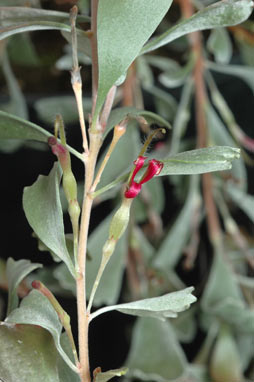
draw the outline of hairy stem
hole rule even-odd
[[[94,176],[94,172],[99,150],[101,145],[101,134],[93,134],[91,131],[89,135],[90,141],[88,150],[88,145],[84,118],[82,98],[82,83],[80,73],[80,69],[78,65],[76,32],[75,23],[78,8],[74,7],[71,13],[72,36],[73,56],[72,84],[75,95],[79,113],[83,142],[84,151],[85,179],[84,193],[81,218],[78,248],[78,275],[76,283],[77,297],[78,323],[79,356],[80,364],[80,371],[79,371],[81,382],[91,382],[89,362],[88,335],[89,315],[86,306],[86,292],[85,275],[87,247],[88,231],[93,200],[90,196],[90,192]],[[93,107],[92,112],[94,112],[97,97],[98,77],[97,42],[97,16],[98,0],[92,0],[91,4],[92,10],[92,34],[91,38],[93,71],[92,88],[92,103]]]

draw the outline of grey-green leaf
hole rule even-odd
[[[28,109],[26,103],[25,98],[21,91],[19,84],[12,70],[7,53],[6,51],[3,55],[2,60],[2,67],[5,78],[8,88],[10,100],[8,110],[13,112],[13,113],[19,117],[26,119],[28,118]]]
[[[254,93],[254,68],[249,66],[239,65],[231,65],[219,64],[208,61],[207,63],[207,67],[212,70],[216,72],[226,74],[231,76],[235,76],[241,79],[249,86],[253,93]]]
[[[227,170],[231,169],[232,165],[231,163],[234,159],[238,159],[240,156],[240,149],[226,146],[215,146],[206,148],[188,151],[177,154],[166,159],[162,161],[164,165],[159,175],[161,176],[166,175],[190,175],[199,174],[217,171]]]
[[[216,252],[211,271],[205,291],[202,297],[201,305],[205,312],[206,312],[213,316],[217,316],[224,321],[237,328],[240,332],[253,333],[254,331],[254,311],[248,307],[243,298],[240,288],[237,283],[233,274],[233,270],[223,257],[223,250],[221,250]]]
[[[29,325],[15,325],[7,323],[0,323],[0,346],[1,350],[0,355],[0,377],[2,381],[7,382],[61,382],[67,382],[67,381],[59,379],[57,365],[58,354],[52,337],[49,332],[39,326]]]
[[[42,142],[46,142],[51,135],[50,133],[39,126],[16,116],[2,111],[0,111],[0,139],[15,139],[34,140]]]
[[[177,314],[189,308],[190,305],[196,301],[196,297],[192,295],[194,288],[190,287],[185,289],[167,294],[163,296],[150,298],[129,303],[121,304],[110,306],[100,309],[91,315],[91,319],[101,314],[109,311],[116,310],[126,314],[143,317],[150,317],[157,318],[163,320],[169,317],[177,317]]]
[[[198,191],[199,181],[198,177],[192,177],[191,180],[190,187],[185,203],[183,207],[167,235],[158,249],[153,263],[155,267],[164,270],[167,274],[175,266],[179,259],[182,253],[184,246],[186,245],[191,233],[191,227],[193,215],[195,211],[198,207],[200,203],[200,197]]]
[[[93,382],[106,382],[117,376],[119,377],[124,375],[127,373],[128,369],[128,368],[125,367],[123,368],[111,370],[106,371],[108,372],[101,372],[101,371],[97,373],[96,374],[93,380]]]
[[[163,127],[171,128],[171,126],[168,122],[167,120],[155,113],[148,111],[144,110],[140,110],[134,107],[121,107],[116,109],[115,109],[111,112],[104,135],[106,136],[113,128],[123,120],[126,118],[132,119],[136,119],[140,117],[142,117],[146,120],[148,124],[155,123]]]
[[[28,7],[0,7],[0,40],[15,34],[20,33],[31,31],[42,30],[58,30],[70,32],[71,30],[69,23],[69,14],[67,13],[55,11],[39,9]],[[89,17],[81,15],[83,16],[79,16],[79,20],[85,22],[89,21]],[[79,33],[83,34],[83,31],[78,30]]]
[[[180,345],[169,322],[162,322],[158,320],[152,320],[148,318],[141,318],[137,320],[134,328],[130,352],[127,361],[127,365],[129,368],[129,375],[136,378],[134,380],[142,381],[167,382],[177,379],[185,374],[187,366],[187,361]]]
[[[206,109],[207,126],[212,140],[215,145],[228,145],[233,146],[235,143],[224,124],[221,120],[213,107],[208,102]],[[247,186],[247,174],[243,159],[241,158],[233,163],[232,169],[232,173],[233,177],[237,180],[238,186],[245,190]],[[225,111],[225,105],[224,108]]]
[[[56,312],[46,297],[36,290],[32,290],[27,297],[22,300],[20,307],[16,309],[7,317],[6,322],[14,324],[21,324],[38,325],[42,327],[48,331],[52,336],[54,340],[56,348],[61,356],[67,364],[73,371],[78,372],[77,368],[66,354],[63,349],[60,342],[60,338],[62,330],[62,326],[60,322]]]
[[[235,185],[231,183],[230,182],[227,186],[226,190],[230,197],[238,207],[242,209],[242,210],[250,219],[254,224],[254,196],[250,195],[249,195]]]
[[[9,294],[8,295],[8,304],[7,315],[14,309],[18,306],[18,302],[17,289],[21,281],[30,273],[36,269],[42,267],[42,265],[38,263],[31,263],[30,260],[20,260],[16,261],[11,258],[10,257],[7,261],[6,273],[7,277]]]
[[[64,23],[69,24],[70,17],[68,13],[64,12],[49,10],[32,8],[30,7],[15,7],[0,7],[0,25],[5,27],[6,26],[17,25],[17,23],[25,23],[31,21],[48,21],[53,22]],[[83,15],[78,15],[78,21],[82,22],[86,22],[90,21],[90,17]]]
[[[55,96],[53,97],[41,98],[35,102],[34,107],[40,119],[45,122],[51,124],[57,113],[61,115],[65,123],[73,123],[78,121],[79,119],[76,101],[74,96]],[[91,103],[89,99],[83,99],[83,105],[85,113],[90,112],[91,108]]]
[[[95,115],[95,119],[100,111],[108,91],[119,78],[126,73],[127,69],[138,55],[143,46],[155,30],[170,7],[173,0],[105,0],[99,2],[98,11],[98,54],[99,72],[98,95]]]
[[[61,171],[58,163],[56,162],[49,175],[45,176],[40,175],[36,182],[31,186],[25,188],[23,195],[23,206],[28,222],[42,242],[64,262],[75,279],[75,271],[74,266],[67,249],[65,239],[62,208],[59,193],[59,185],[61,177]]]
[[[228,33],[226,29],[222,28],[217,28],[212,31],[207,42],[207,46],[209,51],[214,55],[216,62],[224,64],[228,64],[231,59],[233,51],[232,46],[232,44]]]
[[[153,39],[149,43],[144,46],[141,53],[147,53],[171,42],[180,37],[195,31],[215,28],[234,25],[238,24],[246,20],[252,12],[253,6],[253,1],[249,0],[230,0],[226,1],[220,1],[198,12],[188,19],[182,21],[159,36]]]
[[[0,112],[0,139],[14,139],[33,140],[46,143],[49,137],[53,135],[49,133],[49,132],[37,125],[11,114],[1,111]],[[83,160],[82,155],[75,150],[69,146],[67,146],[70,152],[78,158]]]
[[[40,21],[35,22],[31,21],[25,23],[3,27],[0,28],[0,40],[2,40],[6,38],[19,33],[36,31],[40,30],[57,30],[70,32],[70,26],[60,23],[53,22],[47,21]]]

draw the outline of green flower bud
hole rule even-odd
[[[71,170],[71,169],[68,171],[64,171],[63,174],[63,182],[62,182],[65,195],[67,199],[68,203],[69,203],[72,201],[77,199],[77,185],[76,180]]]
[[[241,366],[241,362],[239,353],[233,336],[228,326],[224,325],[221,328],[221,329],[215,344],[211,358],[210,371],[213,382],[242,382],[244,379]]]
[[[129,221],[130,209],[132,203],[132,199],[123,198],[123,200],[122,204],[113,217],[110,225],[109,232],[109,239],[113,239],[116,241],[118,241],[125,231],[127,227]]]

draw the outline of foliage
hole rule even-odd
[[[254,139],[249,137],[245,126],[240,127],[234,110],[224,93],[225,77],[236,78],[254,93],[252,0],[209,1],[189,0],[96,0],[78,0],[78,7],[70,7],[71,1],[54,0],[52,9],[44,9],[43,1],[3,0],[0,4],[0,54],[8,101],[0,100],[0,149],[4,157],[31,148],[41,155],[50,148],[57,161],[53,164],[50,156],[50,171],[25,187],[23,193],[23,210],[38,245],[40,263],[19,259],[8,253],[8,261],[0,261],[0,288],[8,290],[8,305],[5,319],[0,324],[0,380],[11,382],[22,381],[91,382],[88,352],[88,327],[93,319],[113,311],[136,317],[125,365],[104,372],[99,366],[92,373],[92,382],[105,382],[118,377],[125,381],[182,382],[247,382],[253,377],[254,285],[252,278],[254,266],[252,231],[247,224],[254,222],[253,205],[248,173],[253,161]],[[71,84],[75,95],[67,94],[63,81],[60,94],[41,94],[39,88],[35,90],[37,100],[31,105],[39,120],[30,111],[29,98],[15,69],[20,67],[39,73],[47,71],[47,88],[53,86],[54,73],[61,77],[61,70],[71,70]],[[60,48],[51,58],[48,46],[45,58],[40,52],[38,36],[43,36],[44,32],[59,37]],[[63,295],[77,301],[78,341],[73,336],[75,322],[60,304]],[[197,344],[202,330],[206,337],[191,355],[185,353],[182,343]],[[72,143],[78,120],[82,131],[78,145]],[[90,219],[100,210],[100,221],[91,232]],[[244,231],[238,221],[239,213],[244,214],[247,223]],[[49,253],[52,266],[48,266],[41,251]],[[54,133],[42,125],[50,125],[54,120]],[[73,127],[66,134],[64,123]],[[196,132],[190,130],[195,119]],[[76,167],[82,165],[81,178]],[[202,238],[205,228],[207,240]],[[81,72],[79,62],[85,65]],[[111,344],[106,343],[109,354]]]

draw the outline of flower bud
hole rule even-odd
[[[235,381],[240,382],[244,380],[241,364],[240,356],[234,339],[229,327],[222,325],[221,329],[215,344],[211,358],[210,371],[213,382],[231,382]]]
[[[129,199],[123,198],[123,201],[120,207],[115,214],[112,219],[109,230],[109,239],[114,239],[112,240],[118,241],[125,231],[127,227],[129,221],[130,209],[132,201],[133,200]]]

